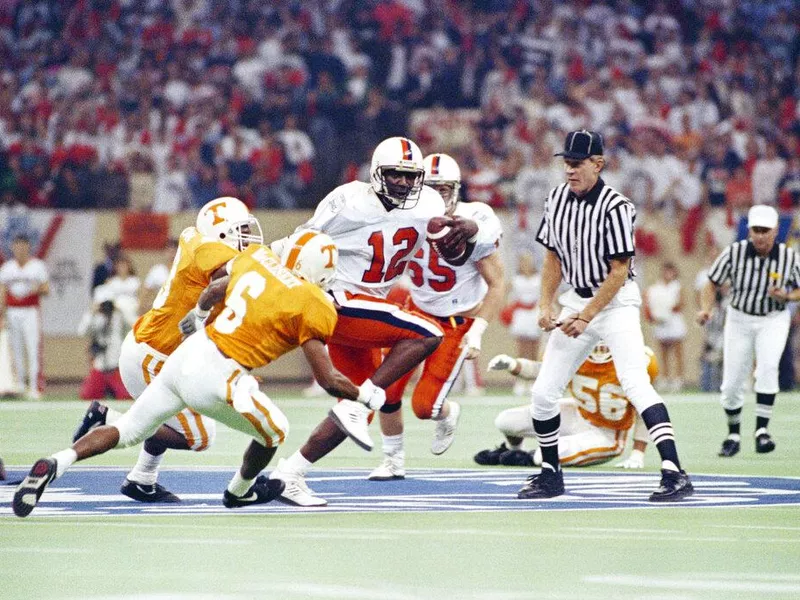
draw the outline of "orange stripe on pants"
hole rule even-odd
[[[615,445],[613,446],[592,448],[577,452],[574,454],[560,459],[561,464],[567,466],[584,466],[594,464],[614,457],[620,454],[623,448],[620,442],[624,441],[627,431],[617,431],[615,435]],[[620,439],[621,434],[623,436],[621,441]]]
[[[196,449],[192,449],[196,451],[202,451],[208,448],[209,439],[208,434],[203,423],[202,416],[194,411],[191,411],[194,417],[194,419],[201,437],[200,445]]]
[[[189,423],[182,411],[175,415],[184,431],[184,435],[190,448],[194,446],[195,439],[190,427]]]

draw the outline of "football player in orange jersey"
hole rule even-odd
[[[334,368],[324,348],[338,320],[333,302],[322,290],[334,278],[338,250],[329,236],[315,232],[297,232],[280,258],[265,246],[253,244],[226,265],[228,275],[213,283],[203,292],[189,321],[199,312],[207,311],[224,296],[224,308],[212,323],[190,336],[168,357],[161,371],[128,411],[113,424],[95,428],[69,448],[37,461],[15,492],[12,504],[16,516],[25,517],[34,509],[47,485],[76,461],[95,456],[116,447],[127,447],[142,441],[168,419],[189,407],[253,438],[244,455],[242,465],[224,492],[223,503],[228,509],[269,502],[284,490],[284,481],[259,476],[286,438],[289,423],[284,415],[260,389],[250,370],[265,366],[294,348],[301,347],[317,381],[333,396],[359,401],[373,410],[382,407],[386,393],[369,383],[358,387]]]
[[[581,366],[569,384],[570,397],[561,399],[561,436],[559,442],[559,456],[562,466],[584,466],[602,463],[623,454],[629,431],[634,430],[634,448],[629,458],[616,465],[623,468],[644,468],[644,454],[648,441],[648,432],[633,406],[625,396],[620,384],[607,346],[602,341],[595,346],[589,357]],[[473,459],[481,465],[541,466],[541,451],[527,452],[522,449],[523,438],[535,438],[529,405],[503,410],[495,419],[495,425],[506,437],[506,441],[496,448],[479,452]],[[521,358],[515,359],[506,355],[497,355],[489,362],[489,370],[507,371],[521,379],[534,380],[538,374],[541,363]],[[651,349],[645,348],[649,359],[648,373],[653,382],[658,374],[658,363]]]
[[[224,275],[224,265],[249,244],[263,242],[259,224],[242,202],[233,197],[221,197],[207,203],[198,213],[195,226],[182,231],[169,275],[153,302],[152,308],[138,319],[123,343],[120,361],[120,371],[124,385],[133,398],[139,397],[164,365],[166,359],[178,346],[183,336],[177,325],[181,319],[196,303],[201,293],[214,277]],[[215,436],[215,422],[187,408],[169,420],[143,445],[136,465],[126,478],[120,492],[135,500],[143,502],[179,502],[179,498],[157,483],[158,469],[166,449],[202,451],[209,447]],[[94,427],[113,423],[121,414],[97,402],[92,402],[72,440],[76,441]]]

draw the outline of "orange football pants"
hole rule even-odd
[[[382,348],[392,348],[397,342],[408,339],[420,339],[428,337],[440,337],[444,334],[437,321],[420,313],[409,310],[387,300],[367,295],[336,292],[334,296],[337,303],[338,320],[332,336],[328,341],[329,355],[334,366],[358,386],[372,375],[382,362]]]

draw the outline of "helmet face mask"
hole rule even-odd
[[[609,362],[613,359],[609,347],[603,341],[599,341],[593,348],[588,358],[589,361],[596,364],[604,364]]]
[[[375,192],[394,207],[402,209],[409,209],[414,207],[419,200],[425,175],[421,152],[414,142],[406,138],[396,137],[385,140],[378,145],[373,153],[370,171],[371,184]]]
[[[282,248],[280,259],[283,265],[300,277],[325,291],[329,289],[335,278],[338,261],[338,249],[334,241],[326,234],[310,230],[300,230],[291,235]]]
[[[442,197],[445,203],[447,215],[452,215],[460,199],[459,195],[461,184],[461,175],[459,166],[453,158],[446,154],[439,153],[426,156],[424,160],[425,174],[425,183],[437,191]]]
[[[263,234],[259,223],[240,200],[232,197],[221,197],[211,201],[201,208],[196,221],[196,228],[204,236],[223,243],[238,251],[242,250],[252,243],[263,244]]]

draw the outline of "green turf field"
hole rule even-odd
[[[800,507],[767,507],[455,513],[296,514],[251,516],[242,511],[221,516],[37,518],[0,518],[0,598],[199,598],[203,599],[288,598],[396,599],[447,598],[727,599],[800,598]],[[743,452],[729,460],[715,455],[726,429],[714,395],[667,397],[685,467],[694,473],[800,476],[800,394],[781,394],[771,429],[779,448],[771,455],[755,455],[749,434],[754,422],[752,398],[745,409]],[[63,399],[57,401],[0,403],[0,454],[8,466],[29,466],[37,458],[65,447],[87,404]],[[515,398],[496,396],[482,399],[466,399],[456,442],[444,456],[434,458],[428,450],[433,425],[416,421],[407,411],[407,467],[473,468],[472,454],[501,440],[491,424],[497,411],[520,402]],[[326,413],[330,402],[276,394],[272,395],[290,419],[292,431],[278,457],[291,454]],[[163,465],[236,465],[248,440],[239,434],[220,427],[216,445],[203,454],[172,453]],[[326,459],[320,468],[373,467],[380,461],[379,447],[370,455],[348,442]],[[88,464],[132,466],[138,450],[126,449],[91,460]],[[646,470],[657,471],[656,453],[648,452]]]

